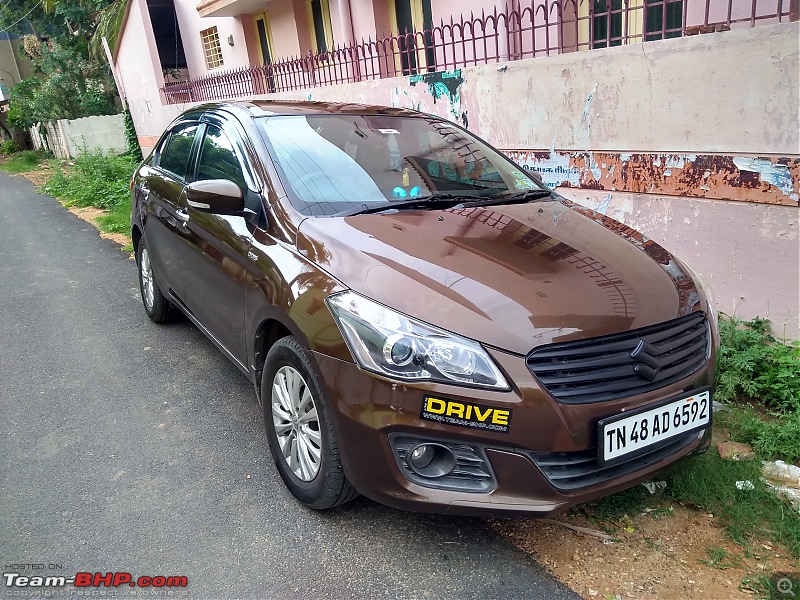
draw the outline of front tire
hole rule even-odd
[[[328,406],[324,398],[321,385],[306,353],[294,337],[288,336],[277,341],[270,350],[266,359],[261,382],[262,407],[265,427],[272,455],[278,471],[286,486],[295,497],[309,508],[320,510],[331,508],[350,501],[358,495],[346,479],[340,460],[337,442],[328,414]]]
[[[154,323],[163,323],[169,320],[172,314],[172,306],[162,293],[156,280],[151,261],[149,249],[143,237],[139,243],[137,250],[137,261],[141,296],[146,314]]]

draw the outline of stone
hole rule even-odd
[[[750,446],[746,444],[730,441],[717,443],[717,449],[721,458],[727,460],[742,461],[755,459],[755,454]]]

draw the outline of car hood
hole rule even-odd
[[[437,211],[412,211],[333,218],[308,218],[301,223],[297,239],[297,250],[351,289],[410,316],[494,347],[524,355],[537,345],[615,333],[662,322],[706,307],[690,275],[667,251],[639,233],[603,215],[563,199],[519,205]]]

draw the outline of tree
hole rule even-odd
[[[120,21],[126,0],[82,0],[78,2],[63,2],[24,0],[8,0],[0,12],[0,30],[9,12],[25,16],[8,25],[11,30],[25,31],[24,22],[29,20],[31,29],[40,35],[28,35],[24,37],[23,52],[33,63],[36,75],[17,84],[9,91],[10,107],[7,121],[14,127],[26,129],[37,122],[64,118],[71,119],[87,116],[116,113],[114,100],[115,90],[112,76],[104,55],[89,52],[89,43],[100,24],[104,34]]]

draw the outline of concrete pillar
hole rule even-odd
[[[509,57],[508,32],[508,23],[501,20],[499,20],[497,24],[498,34],[498,56],[500,62],[507,61]],[[506,11],[506,0],[495,0],[494,6],[498,14]]]

